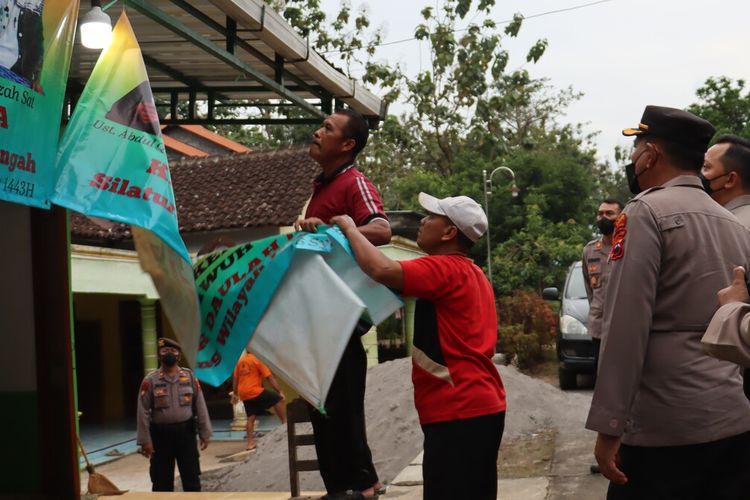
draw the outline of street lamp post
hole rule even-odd
[[[491,251],[489,209],[489,197],[492,193],[492,178],[496,172],[503,171],[509,174],[512,180],[511,193],[512,197],[517,197],[520,190],[515,183],[515,174],[509,167],[501,166],[494,169],[488,177],[486,170],[482,169],[483,179],[483,186],[485,206],[485,210],[488,221],[488,225],[486,233],[487,257],[487,273],[490,283],[492,283]]]

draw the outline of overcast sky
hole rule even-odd
[[[695,101],[695,90],[710,76],[726,75],[733,79],[750,78],[750,21],[750,3],[746,0],[613,0],[577,10],[526,20],[517,39],[505,39],[511,54],[509,70],[524,66],[535,77],[547,77],[555,87],[571,86],[585,95],[569,109],[565,120],[574,123],[585,123],[587,131],[601,131],[596,141],[600,157],[613,160],[614,145],[629,145],[632,141],[619,135],[622,128],[636,125],[646,104],[655,104],[683,108]],[[385,42],[412,37],[414,28],[421,21],[420,10],[427,5],[435,6],[440,0],[351,0],[354,6],[368,4],[371,22],[385,27]],[[516,11],[526,16],[589,3],[595,0],[498,0],[492,16],[496,21],[510,19]],[[411,76],[420,70],[420,54],[427,61],[428,49],[425,42],[412,41],[377,49],[376,58],[400,63]],[[538,38],[547,38],[550,46],[538,64],[525,64],[526,51]],[[323,0],[324,5],[334,16],[340,0]]]

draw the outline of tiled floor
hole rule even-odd
[[[135,420],[109,422],[101,425],[81,424],[80,428],[81,440],[91,462],[95,465],[102,464],[137,451],[136,438],[136,425]],[[213,440],[241,440],[245,438],[245,431],[234,431],[230,429],[231,420],[213,420],[212,424],[214,432]],[[269,415],[257,417],[255,428],[256,432],[269,432],[279,425],[278,417]],[[82,456],[80,464],[84,464]]]

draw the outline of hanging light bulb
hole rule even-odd
[[[80,28],[81,42],[84,47],[91,49],[103,49],[108,45],[111,39],[112,33],[111,18],[101,9],[101,0],[91,0],[91,10],[82,17]]]

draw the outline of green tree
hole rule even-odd
[[[493,193],[489,196],[490,246],[494,248],[514,238],[530,234],[528,228],[539,222],[541,226],[558,228],[554,234],[561,235],[559,227],[572,228],[574,235],[561,234],[575,251],[558,253],[555,258],[538,258],[530,256],[525,271],[502,287],[496,287],[497,292],[504,295],[517,288],[538,289],[542,280],[562,276],[570,263],[579,258],[583,244],[593,237],[592,225],[597,204],[603,192],[616,183],[617,175],[596,162],[595,153],[590,137],[585,136],[578,127],[558,124],[567,104],[580,97],[569,89],[556,90],[545,81],[534,80],[525,75],[514,75],[496,87],[505,90],[490,97],[491,88],[482,99],[492,103],[484,108],[488,113],[481,117],[478,113],[465,117],[465,131],[452,139],[456,149],[448,172],[425,160],[411,145],[419,144],[422,130],[407,120],[417,121],[414,115],[401,117],[394,129],[401,131],[400,138],[409,138],[396,149],[403,156],[402,169],[395,177],[389,173],[385,201],[388,208],[421,210],[417,202],[418,191],[426,191],[438,196],[465,194],[483,202],[482,170],[490,172],[499,166],[507,166],[515,172],[517,185],[522,189],[517,199],[510,196],[511,180],[500,171],[493,178]],[[483,242],[472,250],[472,257],[482,264],[486,263],[486,246]],[[375,161],[366,165],[374,178],[379,180],[381,170]],[[368,156],[383,147],[383,143],[375,143]],[[515,246],[531,251],[536,247],[520,245]],[[493,130],[494,125],[505,137]],[[395,156],[383,155],[386,160]]]
[[[497,293],[507,296],[514,289],[538,290],[546,284],[558,284],[568,265],[579,257],[582,245],[593,236],[592,227],[596,205],[601,197],[611,194],[625,184],[621,173],[597,162],[591,137],[583,134],[580,127],[561,123],[565,109],[582,95],[569,88],[556,90],[547,80],[533,79],[526,70],[507,71],[510,55],[503,42],[518,35],[524,18],[518,13],[508,25],[500,26],[489,16],[495,0],[447,0],[422,10],[422,20],[415,28],[415,38],[429,43],[430,56],[425,70],[410,78],[399,67],[373,60],[374,46],[381,41],[380,31],[371,27],[365,10],[344,3],[337,15],[328,19],[321,9],[319,0],[286,0],[282,14],[304,36],[308,36],[312,45],[349,73],[355,58],[363,59],[366,71],[362,80],[391,102],[398,100],[409,105],[400,116],[390,115],[373,134],[358,163],[381,190],[387,209],[420,209],[416,197],[421,190],[440,196],[464,194],[483,202],[482,170],[489,172],[501,165],[514,169],[521,192],[517,198],[510,197],[510,179],[501,174],[495,175],[489,209],[493,270],[498,269],[494,283]],[[226,131],[254,147],[275,146],[308,140],[312,130],[295,127],[242,127]],[[548,42],[542,39],[533,44],[525,53],[526,62],[535,63],[544,53]],[[486,262],[486,246],[480,243],[471,254],[480,263]]]
[[[746,82],[742,79],[733,80],[725,76],[709,77],[704,84],[695,91],[698,101],[688,107],[689,111],[711,122],[717,129],[718,134],[730,133],[746,137],[750,136],[750,91],[745,89]]]
[[[591,235],[587,227],[573,220],[552,222],[542,217],[540,208],[536,205],[529,205],[525,225],[495,248],[492,253],[493,271],[493,285],[500,296],[510,295],[516,289],[532,289],[540,292],[546,286],[558,285],[563,282],[567,266],[581,257],[582,248]]]
[[[431,49],[428,67],[412,78],[402,74],[400,68],[374,63],[368,64],[364,82],[391,89],[388,95],[391,99],[399,97],[411,106],[402,123],[420,140],[411,145],[412,164],[422,165],[444,176],[453,174],[459,152],[479,106],[486,106],[485,101],[500,92],[495,82],[503,79],[510,54],[501,46],[503,37],[516,37],[524,18],[518,13],[512,22],[503,29],[489,16],[495,0],[447,0],[441,3],[440,8],[426,7],[421,11],[423,22],[415,28],[415,38],[429,42]],[[541,40],[532,47],[527,56],[527,61],[537,61],[548,44]]]
[[[470,138],[491,157],[499,155],[518,147],[529,148],[534,147],[556,123],[562,111],[583,95],[570,89],[555,90],[546,79],[532,79],[526,70],[519,70],[501,76],[491,84],[491,91],[478,100],[476,112],[471,121]]]
[[[595,175],[598,180],[593,197],[596,201],[608,198],[613,198],[618,200],[625,204],[632,198],[632,194],[629,189],[624,171],[623,165],[630,162],[629,155],[626,161],[619,161],[613,166],[606,163],[600,163],[595,166]]]
[[[333,59],[333,63],[344,64],[346,74],[351,74],[351,63],[360,61],[363,53],[369,57],[373,55],[377,46],[382,42],[383,31],[382,27],[372,28],[366,3],[361,5],[355,10],[349,0],[343,0],[337,13],[330,20],[321,6],[320,0],[265,0],[267,4],[276,9],[302,37],[307,38],[314,49]]]

